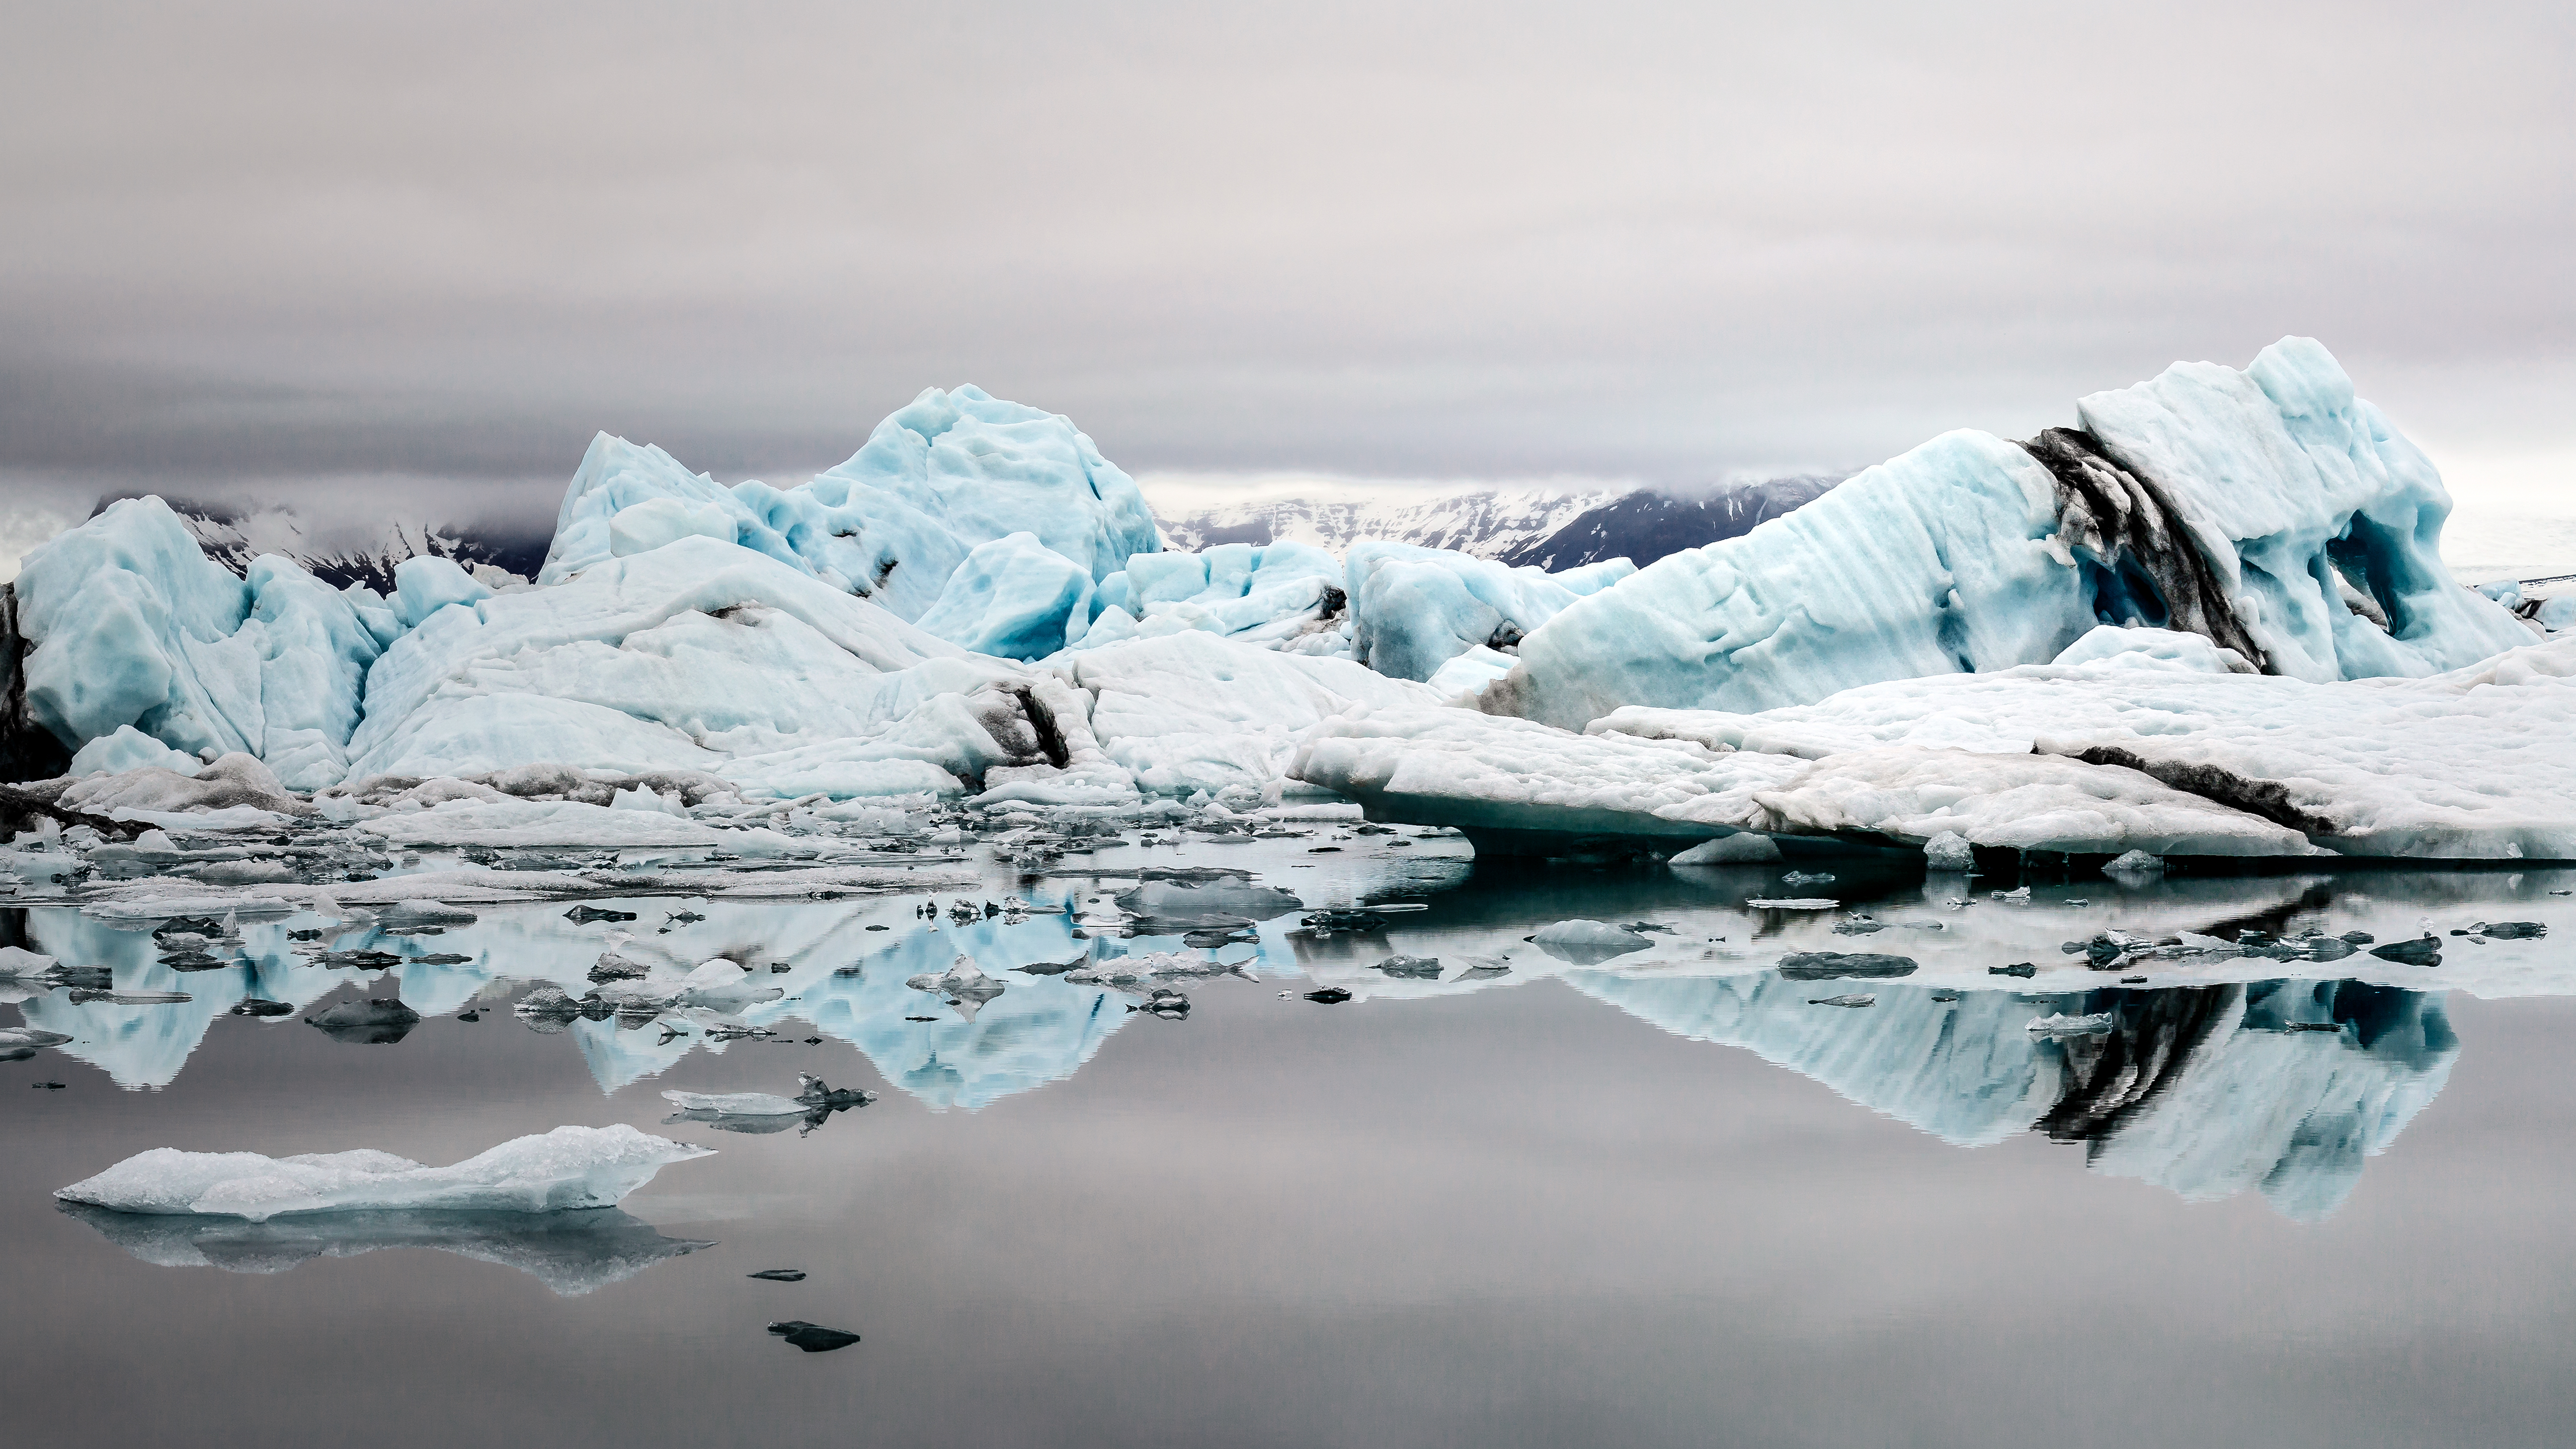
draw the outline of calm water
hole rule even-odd
[[[1063,914],[924,921],[918,896],[806,902],[624,902],[638,922],[573,924],[557,906],[493,907],[445,934],[327,941],[467,960],[373,975],[301,964],[281,922],[244,924],[241,966],[184,974],[156,965],[150,938],[55,909],[10,916],[8,930],[63,960],[113,965],[120,990],[186,990],[187,1004],[121,1006],[41,992],[1,1010],[77,1040],[0,1067],[9,1437],[23,1444],[1778,1445],[2541,1445],[2576,1439],[2576,1150],[2576,975],[2547,941],[2462,944],[2414,976],[2364,957],[2076,984],[1984,975],[2099,931],[2369,930],[2382,939],[2489,919],[2551,919],[2572,873],[2039,883],[2029,904],[1842,870],[1833,914],[1747,910],[1779,871],[1478,870],[1441,842],[1360,841],[1342,856],[1208,850],[1155,863],[1240,866],[1309,907],[1396,898],[1428,907],[1356,936],[1311,938],[1286,911],[1216,953],[1242,973],[1188,981],[1185,1020],[1128,1011],[1136,996],[1007,967],[1180,947],[1175,935],[1081,942]],[[371,1146],[441,1163],[556,1124],[618,1122],[711,1146],[610,1211],[528,1218],[388,1214],[233,1222],[71,1213],[50,1192],[152,1146],[292,1153]],[[532,1031],[508,1006],[541,978],[575,989],[617,929],[627,955],[745,960],[786,995],[746,1014],[781,1035],[710,1045],[699,1021]],[[805,1130],[748,1133],[669,1118],[662,1090],[792,1092],[799,1070],[881,1097]],[[429,1018],[388,1044],[221,1014],[245,993],[305,1004],[394,994]],[[1666,926],[1648,956],[1569,962],[1521,939],[1564,917]],[[1761,963],[1814,948],[1903,952],[1924,968],[1904,981],[1789,982]],[[994,877],[981,893],[1098,910],[1133,881]],[[978,1011],[904,985],[964,953],[1009,984]],[[860,1333],[856,1346],[808,1355],[763,1330],[788,1318]],[[2109,1032],[2035,1039],[2028,1021],[2108,1011]],[[1379,970],[1394,955],[1439,959],[1440,980]],[[1301,994],[1329,982],[1357,996],[1328,1006]],[[1834,935],[1863,910],[1886,929]]]

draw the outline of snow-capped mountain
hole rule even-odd
[[[1642,566],[1673,552],[1741,534],[1822,494],[1840,480],[1829,477],[1793,477],[1736,485],[1697,496],[1678,496],[1644,488],[1485,490],[1446,493],[1424,498],[1376,501],[1306,497],[1267,498],[1159,518],[1167,547],[1191,551],[1226,543],[1302,542],[1337,552],[1362,539],[1385,539],[1450,550],[1515,565],[1536,564],[1553,572],[1620,556]]]
[[[484,565],[526,579],[534,576],[542,564],[551,538],[551,528],[450,522],[398,515],[365,521],[311,519],[291,504],[266,504],[245,508],[219,501],[166,499],[209,557],[239,576],[261,553],[286,556],[335,589],[361,583],[387,596],[394,592],[394,568],[406,559],[423,555],[451,558],[471,571]],[[100,497],[92,517],[120,499],[137,494],[121,493]]]
[[[1792,511],[1829,491],[1841,480],[1827,475],[1772,479],[1732,487],[1700,497],[1679,497],[1642,490],[1617,497],[1575,516],[1547,537],[1495,553],[1498,561],[1514,566],[1533,565],[1553,573],[1610,558],[1626,557],[1641,567],[1678,551],[1746,534],[1759,524]]]

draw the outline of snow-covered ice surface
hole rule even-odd
[[[1861,770],[1892,752],[1932,750],[1953,758],[1963,794],[1982,776],[2098,781],[2141,773],[2185,788],[2201,810],[2277,827],[2272,849],[2207,851],[2212,854],[2284,853],[2277,844],[2294,830],[2319,847],[2350,855],[2427,859],[2576,859],[2576,756],[2567,747],[2567,722],[2576,717],[2576,639],[2526,645],[2467,668],[2425,678],[2312,683],[2300,679],[2055,665],[1885,683],[1847,691],[1814,705],[1748,715],[1624,708],[1596,723],[1602,732],[1818,760],[1818,770]],[[2153,844],[2148,830],[2087,842],[2050,826],[2044,814],[2004,803],[2022,843],[2086,851],[2142,849],[2152,855],[2201,852]],[[2009,843],[1960,829],[1975,844]]]
[[[57,1190],[62,1201],[132,1213],[222,1216],[261,1222],[280,1215],[342,1211],[440,1210],[540,1212],[613,1206],[652,1178],[663,1165],[709,1155],[711,1150],[657,1138],[620,1124],[604,1128],[565,1126],[543,1135],[518,1138],[448,1167],[433,1168],[381,1151],[365,1150],[271,1158],[254,1153],[200,1153],[161,1148],[133,1156],[97,1175]]]

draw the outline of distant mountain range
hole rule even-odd
[[[1556,571],[1619,556],[1642,566],[1672,553],[1738,535],[1819,497],[1841,480],[1831,477],[1801,476],[1739,484],[1689,496],[1642,488],[1580,491],[1498,490],[1451,493],[1411,500],[1355,501],[1303,498],[1265,499],[1159,519],[1168,547],[1194,550],[1225,543],[1305,542],[1337,553],[1363,538],[1389,539]]]
[[[1307,542],[1337,553],[1363,538],[1389,539],[1556,571],[1623,556],[1642,566],[1669,554],[1742,534],[1827,492],[1839,479],[1808,476],[1763,480],[1687,497],[1645,489],[1468,491],[1380,503],[1297,497],[1246,502],[1159,520],[1168,548],[1195,550],[1226,543]],[[494,525],[393,517],[369,521],[315,521],[289,503],[253,505],[167,498],[209,556],[238,575],[261,553],[283,554],[335,588],[360,583],[388,595],[394,587],[394,568],[408,558],[428,554],[532,579],[543,565],[552,535],[542,524]],[[126,495],[101,497],[93,513]]]
[[[190,529],[208,556],[238,575],[260,554],[284,555],[336,589],[360,583],[387,595],[393,591],[395,566],[412,557],[426,555],[449,558],[470,569],[484,565],[527,579],[539,572],[551,542],[551,530],[440,522],[396,516],[368,522],[313,523],[291,505],[241,506],[165,496],[165,501]],[[92,515],[127,495],[112,495],[100,498]]]

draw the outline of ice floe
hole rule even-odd
[[[713,1150],[676,1143],[621,1124],[603,1128],[568,1126],[507,1142],[449,1167],[434,1168],[374,1149],[273,1158],[253,1153],[193,1153],[162,1147],[135,1156],[54,1194],[63,1201],[133,1213],[225,1216],[260,1222],[280,1215],[323,1212],[439,1209],[535,1213],[613,1205],[647,1182],[666,1164],[709,1155]]]

